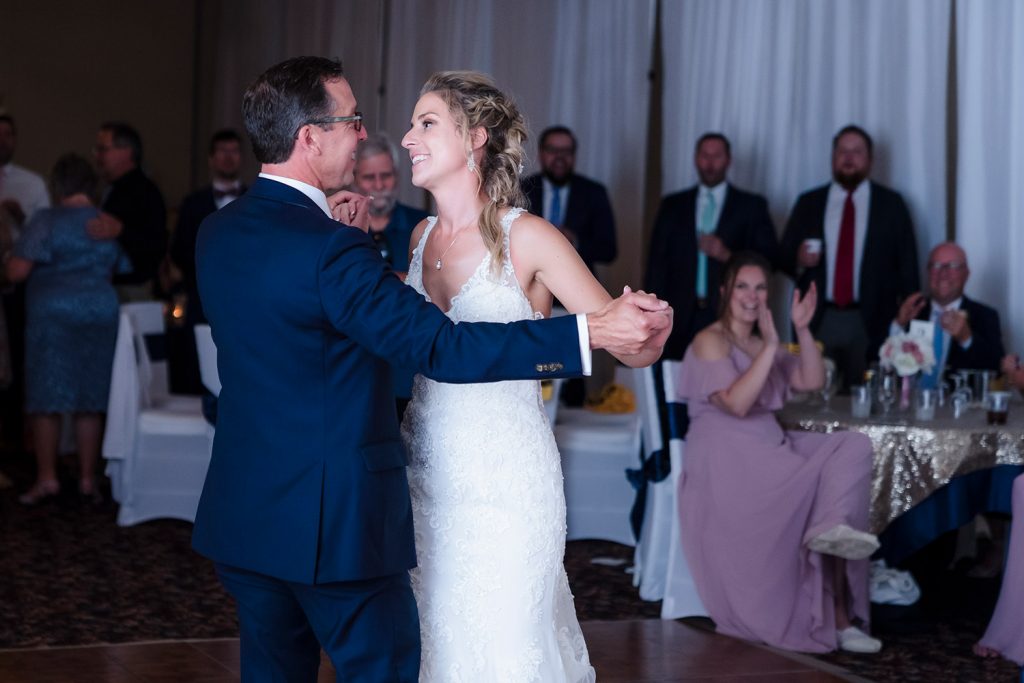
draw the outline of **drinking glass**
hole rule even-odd
[[[1009,401],[1011,394],[1005,391],[994,391],[987,394],[985,401],[985,406],[987,413],[987,423],[990,425],[1005,425],[1007,420]]]
[[[883,414],[889,415],[893,406],[896,402],[900,393],[899,378],[894,372],[885,372],[882,376],[879,383],[879,401],[883,408]]]
[[[826,364],[824,372],[825,374],[823,385],[819,392],[822,400],[822,412],[829,412],[830,408],[830,401],[836,390],[835,381],[835,369]]]
[[[870,417],[872,400],[871,385],[855,385],[851,386],[851,417],[865,419]]]
[[[916,420],[925,421],[934,419],[937,400],[937,390],[929,388],[921,388],[916,392],[915,399],[915,410],[914,415]]]

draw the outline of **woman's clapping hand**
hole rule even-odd
[[[794,289],[793,294],[791,308],[791,322],[798,331],[808,327],[813,317],[816,307],[817,295],[815,283],[811,283],[807,291],[802,298],[798,289]]]

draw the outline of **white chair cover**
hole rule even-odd
[[[700,599],[682,549],[677,496],[679,477],[682,470],[685,441],[674,438],[669,441],[670,475],[661,481],[648,483],[644,520],[635,555],[634,585],[638,585],[640,597],[645,600],[663,600],[661,618],[672,619],[689,616],[708,616]],[[640,374],[641,382],[637,390],[638,408],[644,417],[644,452],[647,457],[663,449],[663,444],[653,370],[646,367]],[[668,404],[677,402],[674,383],[678,373],[679,361],[662,361],[664,395]]]
[[[169,395],[165,362],[150,360],[144,336],[163,333],[162,305],[156,302],[123,304],[115,350],[106,430],[102,451],[107,463],[106,473],[111,478],[113,498],[120,503],[117,524],[124,526],[151,519],[169,517],[193,522],[209,461],[212,445],[212,430],[202,417],[200,397]]]
[[[638,466],[640,453],[640,417],[637,413],[625,414],[602,414],[583,409],[560,407],[554,431],[561,455],[567,510],[567,539],[602,539],[629,545],[635,544],[629,519],[634,493],[624,471]],[[631,369],[620,369],[616,378],[621,384],[631,385]]]

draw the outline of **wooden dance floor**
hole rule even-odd
[[[810,658],[784,655],[737,640],[707,632],[673,621],[643,620],[639,621],[592,621],[581,624],[600,683],[668,683],[678,681],[730,681],[734,683],[818,683],[859,680],[838,671],[831,672],[822,669],[823,664]],[[64,683],[68,681],[87,681],[91,683],[132,683],[153,682],[226,683],[239,681],[239,649],[237,639],[144,643],[27,650],[0,651],[0,681],[17,681],[21,683]],[[325,683],[335,681],[333,670],[325,660],[319,680]]]

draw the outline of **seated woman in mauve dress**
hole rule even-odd
[[[791,314],[800,348],[799,355],[782,349],[767,301],[770,266],[761,256],[749,252],[736,255],[725,268],[719,319],[697,335],[686,354],[680,370],[679,397],[687,402],[690,419],[684,469],[680,479],[679,502],[683,545],[701,598],[719,632],[795,651],[826,652],[837,648],[853,652],[878,652],[882,642],[869,636],[868,558],[878,546],[877,538],[867,532],[873,445],[865,435],[848,432],[829,434],[783,431],[774,415],[791,390],[819,390],[824,380],[823,358],[808,328],[818,298],[813,284],[802,299],[794,292]]]

